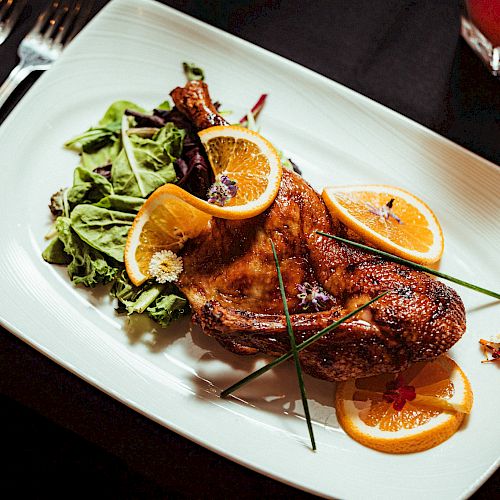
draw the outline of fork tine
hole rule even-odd
[[[78,33],[82,29],[88,18],[94,4],[94,0],[86,0],[83,7],[81,7],[81,2],[78,2],[79,11],[78,15],[75,20],[73,27],[71,31],[68,35],[64,43],[64,45],[68,44]]]
[[[0,23],[6,16],[8,10],[9,10],[11,3],[12,5],[13,0],[6,0],[6,1],[2,7],[0,9]],[[2,2],[2,0],[0,0],[0,5]]]
[[[76,17],[80,13],[81,5],[78,0],[75,6],[69,11],[60,26],[59,26],[57,35],[54,40],[54,43],[57,44],[62,43],[63,39],[68,32],[72,25]]]
[[[17,0],[17,2],[13,0],[0,0],[0,45],[7,39],[19,18],[20,15],[24,9],[27,0]]]
[[[51,37],[54,32],[58,27],[60,22],[66,15],[70,8],[65,4],[63,5],[59,4],[48,21],[48,26],[43,35],[43,38],[47,40]]]
[[[27,0],[18,0],[14,5],[10,12],[9,16],[5,23],[5,26],[9,29],[11,29],[15,24],[18,21],[19,17],[24,9],[25,5],[26,7]],[[7,3],[11,3],[13,2],[9,2]],[[1,16],[0,14],[0,18],[1,20]]]
[[[56,0],[51,3],[50,7],[46,9],[39,15],[35,24],[29,34],[31,35],[40,34],[42,29],[44,26],[48,18],[51,17],[57,8],[60,2]]]

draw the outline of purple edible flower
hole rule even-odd
[[[207,193],[208,202],[222,207],[231,199],[236,195],[238,187],[237,186],[236,181],[232,181],[230,178],[225,175],[221,175],[218,180],[212,184]]]
[[[331,298],[322,288],[317,285],[312,285],[307,282],[303,282],[305,283],[297,285],[298,292],[297,296],[301,301],[298,306],[301,307],[306,311],[310,308],[313,308],[317,312],[326,308],[331,300]]]
[[[395,220],[400,224],[402,223],[401,219],[392,211],[392,207],[394,202],[394,197],[388,203],[380,207],[376,207],[370,203],[366,203],[368,208],[369,212],[383,219],[387,220],[392,217]]]
[[[236,181],[231,180],[228,176],[224,175],[221,175],[220,180],[221,183],[225,185],[228,189],[231,198],[235,196],[237,192],[238,188]]]

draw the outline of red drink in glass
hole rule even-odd
[[[471,47],[489,67],[491,71],[494,75],[500,75],[500,0],[466,0],[467,15],[462,17],[462,35]]]
[[[500,0],[467,0],[467,9],[471,20],[475,25],[492,44],[494,46],[500,46]]]

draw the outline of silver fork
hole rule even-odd
[[[27,0],[0,0],[0,45],[4,42],[11,32],[17,21],[27,2]]]
[[[82,28],[92,7],[93,1],[85,0],[82,8],[82,1],[71,2],[56,0],[51,3],[50,7],[40,14],[33,28],[22,41],[18,49],[19,63],[12,71],[0,88],[0,108],[19,84],[32,72],[37,70],[42,71],[47,70],[57,59],[65,47]]]

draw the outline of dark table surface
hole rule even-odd
[[[491,76],[459,36],[460,4],[453,0],[429,1],[401,0],[313,1],[289,0],[166,0],[162,2],[286,57],[327,76],[409,117],[500,165],[500,81]],[[2,470],[2,492],[14,487],[18,497],[28,493],[37,497],[65,492],[76,497],[92,495],[120,498],[280,497],[305,498],[309,495],[255,473],[216,455],[154,423],[90,386],[29,347],[5,330],[0,329],[0,428],[3,456],[9,458]],[[16,47],[48,0],[31,0],[16,30],[0,48],[0,82],[16,64]],[[500,475],[498,471],[472,498],[497,498],[500,494]],[[16,92],[0,112],[0,123],[37,78],[34,74]],[[106,4],[107,0],[96,0],[92,15]]]

